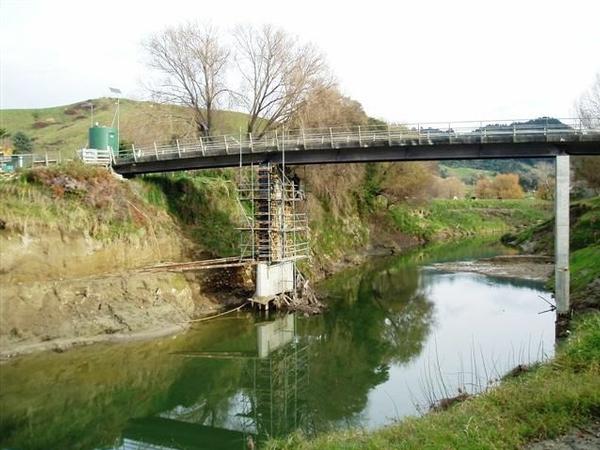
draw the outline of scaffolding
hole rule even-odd
[[[306,213],[301,212],[300,204],[306,199],[299,185],[299,180],[295,177],[290,178],[290,174],[286,172],[285,165],[266,163],[256,166],[250,166],[249,172],[243,172],[240,163],[240,179],[238,185],[238,192],[246,217],[246,224],[240,228],[242,235],[241,242],[242,258],[250,258],[257,262],[276,263],[286,261],[293,261],[305,258],[309,256],[308,231],[308,222]]]

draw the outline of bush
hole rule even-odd
[[[19,131],[12,138],[15,154],[20,154],[31,153],[33,149],[33,143],[30,137],[24,133]]]
[[[479,179],[476,185],[475,190],[477,197],[482,198],[517,199],[523,198],[524,194],[523,190],[519,183],[519,176],[516,174],[499,174],[494,179],[484,178]]]

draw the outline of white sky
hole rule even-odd
[[[144,76],[140,41],[150,33],[188,19],[210,21],[226,32],[239,22],[272,23],[313,42],[324,51],[344,93],[361,102],[369,115],[392,121],[432,121],[528,118],[541,116],[572,117],[574,100],[592,83],[595,73],[600,71],[600,0],[545,1],[525,0],[434,1],[430,0],[397,1],[257,0],[253,1],[205,0],[120,1],[0,0],[0,105],[3,109],[53,106],[108,95],[108,86],[121,87],[125,96],[140,98],[145,95],[139,83]]]

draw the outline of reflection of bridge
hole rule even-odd
[[[232,398],[226,423],[212,424],[203,419],[198,420],[202,415],[194,414],[203,408],[202,402],[187,408],[180,407],[160,414],[160,417],[151,417],[131,420],[124,432],[122,450],[161,449],[246,449],[248,442],[256,443],[267,438],[285,435],[299,428],[305,417],[304,401],[308,380],[308,345],[300,342],[296,336],[296,321],[294,315],[287,315],[272,321],[262,322],[256,325],[256,349],[252,352],[204,351],[181,352],[176,354],[186,357],[240,361],[243,365],[241,390]]]
[[[258,196],[254,200],[254,209],[260,213],[261,217],[250,220],[253,258],[257,249],[265,249],[257,267],[257,296],[268,308],[268,302],[277,295],[295,289],[295,253],[285,249],[297,247],[296,239],[290,239],[289,229],[296,229],[292,219],[296,216],[289,204],[291,199],[281,193],[287,190],[285,165],[305,164],[354,163],[360,162],[519,158],[556,158],[556,175],[555,292],[559,316],[569,312],[569,155],[600,155],[600,117],[585,122],[577,119],[538,119],[531,121],[509,121],[449,123],[289,130],[283,129],[257,136],[246,134],[203,137],[192,141],[179,141],[132,148],[113,156],[113,169],[125,176],[157,172],[253,165],[259,165],[259,183],[250,191]],[[280,180],[272,185],[268,181],[271,177]],[[259,202],[262,194],[266,200]],[[266,174],[261,181],[260,173]]]

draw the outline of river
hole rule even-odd
[[[417,250],[401,256],[377,259],[335,275],[318,286],[330,307],[323,315],[315,316],[239,313],[199,324],[185,333],[156,340],[96,345],[68,351],[27,356],[0,365],[0,447],[15,449],[243,449],[251,439],[258,448],[268,436],[283,436],[299,428],[309,435],[335,428],[355,426],[371,429],[426,411],[432,402],[464,392],[482,391],[514,366],[531,363],[553,356],[554,314],[537,314],[547,306],[538,296],[551,297],[539,283],[515,279],[496,279],[475,274],[438,272],[427,266],[434,262],[480,258],[509,252],[500,246],[476,241]]]

